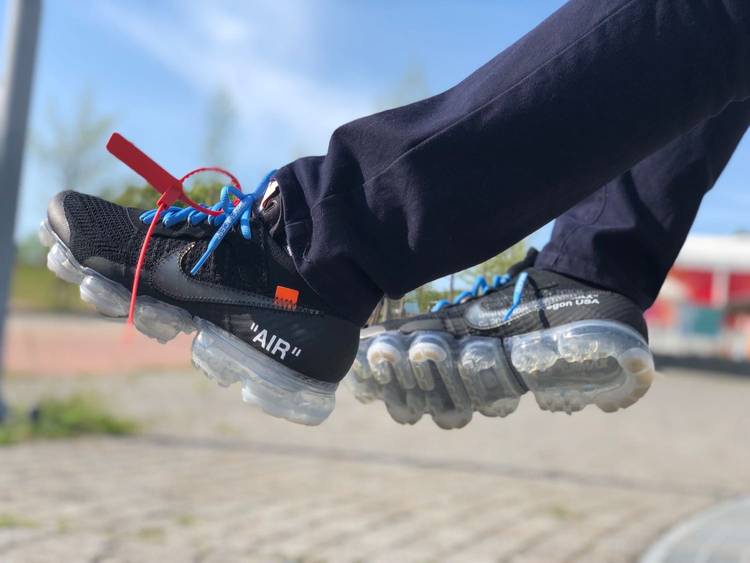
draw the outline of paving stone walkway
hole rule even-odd
[[[379,561],[392,563],[416,561],[615,562],[635,560],[662,534],[683,519],[718,503],[750,493],[750,379],[672,371],[659,379],[646,399],[628,411],[609,416],[592,409],[572,416],[540,412],[527,397],[517,413],[506,419],[476,418],[467,429],[443,432],[424,420],[413,427],[397,426],[379,405],[359,405],[342,388],[336,412],[322,427],[311,429],[268,418],[242,404],[237,388],[219,389],[195,371],[174,373],[101,377],[9,378],[6,392],[15,404],[28,404],[44,394],[63,394],[84,388],[105,396],[114,410],[145,422],[146,433],[134,438],[90,438],[71,441],[29,443],[0,449],[0,562],[149,561]]]

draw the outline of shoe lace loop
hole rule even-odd
[[[171,206],[162,213],[159,219],[165,227],[172,227],[186,221],[189,225],[197,225],[205,221],[210,225],[219,228],[210,240],[206,250],[191,269],[191,274],[195,275],[205,263],[231,229],[239,222],[241,235],[248,240],[252,239],[251,218],[255,203],[261,199],[266,188],[277,170],[273,170],[266,175],[252,192],[244,193],[234,185],[227,185],[222,188],[219,200],[209,208],[213,211],[222,211],[222,213],[212,216],[190,207],[184,207]],[[152,209],[140,214],[140,220],[146,224],[150,224],[157,215],[157,209]]]

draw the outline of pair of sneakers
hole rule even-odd
[[[490,285],[483,281],[451,303],[440,303],[431,313],[371,326],[363,330],[321,299],[298,274],[284,244],[282,199],[272,182],[262,203],[249,211],[243,229],[233,228],[196,273],[190,273],[219,227],[232,212],[232,200],[226,197],[219,217],[171,209],[155,227],[140,281],[134,319],[138,330],[164,343],[182,332],[196,332],[192,347],[193,364],[221,385],[241,384],[243,400],[257,405],[271,415],[308,425],[320,424],[334,409],[336,388],[345,377],[356,397],[364,402],[382,400],[396,422],[412,424],[428,413],[442,429],[466,426],[476,411],[487,416],[505,416],[515,410],[523,393],[532,392],[542,410],[571,412],[593,403],[606,412],[624,408],[638,400],[648,389],[654,373],[642,311],[626,297],[534,266],[535,252]],[[138,255],[153,213],[119,206],[96,197],[66,190],[52,198],[39,238],[49,249],[47,265],[59,278],[80,285],[81,298],[107,317],[126,317]]]

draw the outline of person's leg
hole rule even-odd
[[[632,169],[593,194],[557,219],[551,240],[540,254],[535,266],[572,276],[626,295],[645,309],[652,304],[688,233],[704,194],[712,188],[750,124],[750,100],[732,104],[719,115],[707,121],[647,158]]]
[[[516,375],[535,396],[542,409],[575,411],[592,402],[607,411],[626,407],[646,393],[653,375],[643,312],[654,299],[690,228],[704,193],[713,186],[750,123],[750,100],[737,102],[653,154],[558,218],[551,241],[539,255],[533,252],[508,272],[508,278],[463,294],[451,305],[446,303],[432,314],[374,325],[364,335],[350,382],[356,397],[366,401],[381,397],[395,421],[414,424],[427,411],[440,426],[452,428],[468,423],[475,410],[489,416],[504,416],[515,410],[525,387],[515,387]],[[431,378],[436,369],[445,385],[440,389]],[[643,337],[633,339],[633,329]]]
[[[334,132],[327,156],[302,159],[282,168],[277,175],[285,210],[286,236],[299,272],[316,291],[344,316],[361,324],[384,292],[396,296],[440,276],[483,261],[547,223],[626,170],[734,102],[750,96],[750,4],[745,0],[573,0],[520,40],[454,88],[436,97],[349,123]]]

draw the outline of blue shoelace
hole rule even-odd
[[[252,238],[251,221],[252,211],[256,202],[260,200],[276,170],[267,174],[254,190],[246,194],[234,186],[228,185],[222,188],[219,201],[210,208],[215,211],[223,210],[223,214],[216,216],[211,216],[188,207],[184,208],[175,206],[168,208],[162,215],[160,219],[164,226],[170,227],[186,221],[191,225],[196,225],[205,221],[210,225],[220,227],[211,239],[205,252],[191,269],[191,275],[195,275],[205,263],[231,229],[239,222],[241,234],[248,240]],[[140,220],[149,225],[157,211],[153,209],[140,214]],[[232,195],[236,198],[236,202],[231,199]]]
[[[488,285],[486,279],[482,276],[478,276],[471,290],[465,290],[455,297],[452,302],[444,299],[437,302],[430,311],[436,312],[450,305],[459,304],[466,299],[478,297],[486,293],[491,289],[498,289],[508,283],[512,279],[510,275],[506,274],[501,276],[497,275],[493,278],[492,286]],[[524,288],[528,278],[528,272],[522,272],[518,277],[515,284],[511,305],[505,313],[503,320],[508,321],[511,317],[513,313],[521,302]]]

